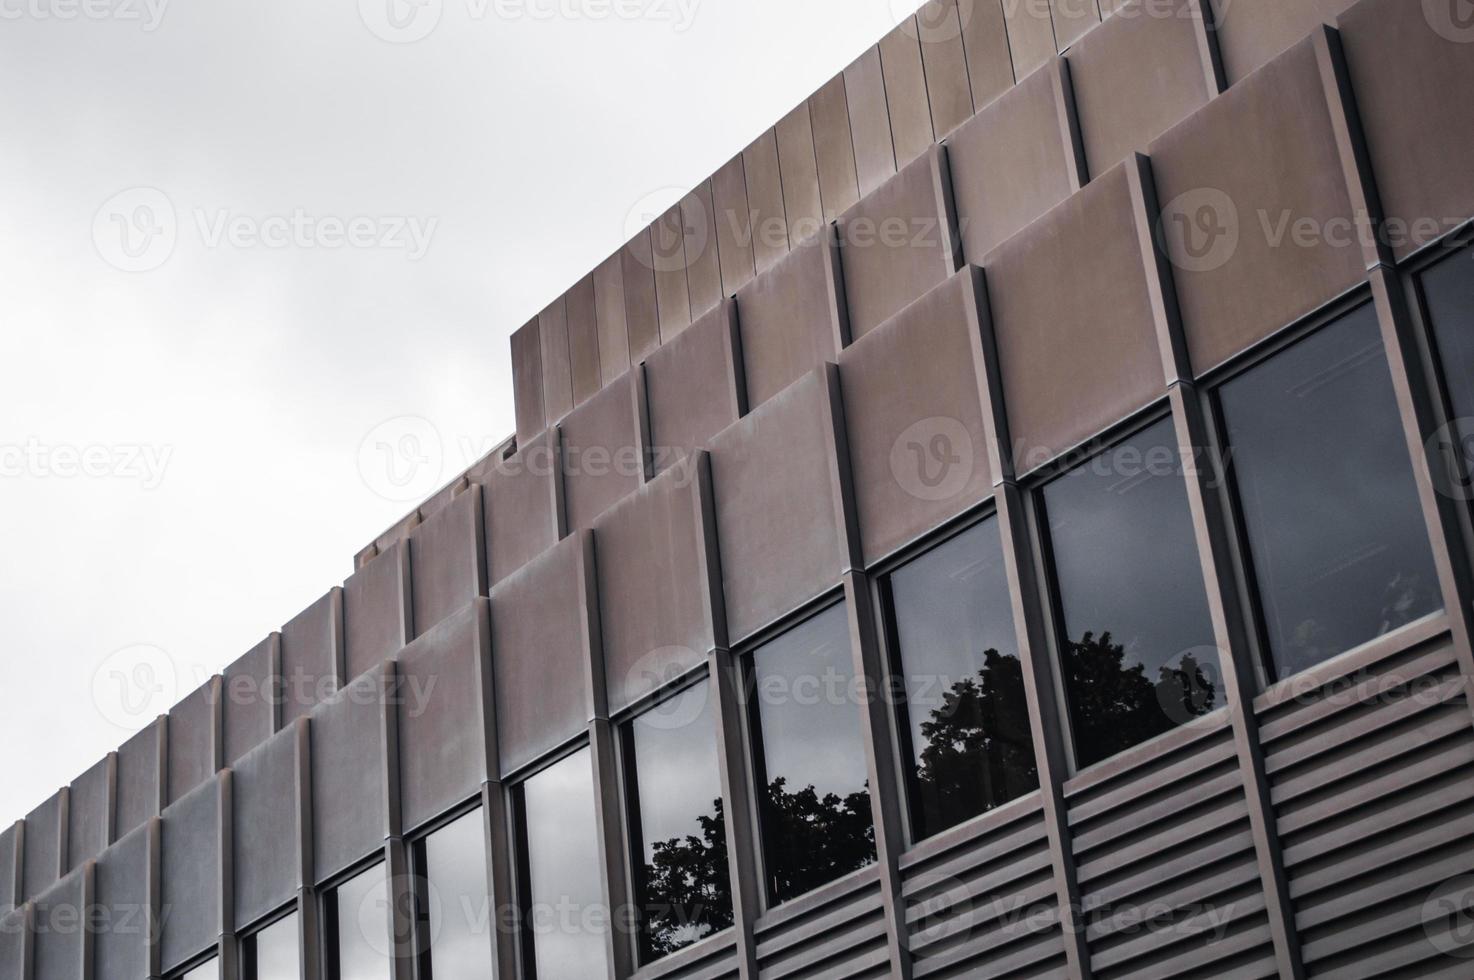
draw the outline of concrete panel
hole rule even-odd
[[[84,942],[89,902],[84,890],[84,871],[78,870],[64,879],[37,900],[33,913],[34,953],[33,980],[78,980],[87,976],[84,967]]]
[[[738,295],[737,302],[741,335],[741,352],[749,406],[759,405],[812,369],[835,356],[848,335],[848,324],[839,284],[842,276],[835,234],[830,230],[821,238],[807,242],[763,276],[748,284]]]
[[[879,46],[871,48],[845,69],[843,74],[860,197],[866,197],[896,173],[896,158],[886,97],[885,80]]]
[[[233,847],[234,925],[242,928],[290,901],[302,884],[302,858],[298,828],[298,744],[304,733],[295,725],[280,732],[241,759],[234,768],[232,780],[233,822]]]
[[[483,486],[482,500],[488,584],[499,581],[554,544],[559,538],[560,519],[555,510],[557,467],[551,432],[545,432],[524,444],[511,458],[489,460],[472,472],[472,479]]]
[[[974,356],[975,304],[970,271],[963,271],[845,350],[838,359],[863,556],[869,565],[990,495],[995,474],[991,472]]]
[[[691,313],[685,253],[684,220],[679,202],[657,218],[649,229],[654,267],[660,342],[667,342],[691,323]]]
[[[743,158],[740,154],[721,166],[711,178],[715,228],[723,290],[729,296],[754,276],[754,262],[752,236],[749,220],[749,208]]]
[[[315,875],[319,883],[363,859],[380,848],[388,831],[389,817],[386,804],[383,715],[383,701],[390,687],[385,664],[358,678],[314,711],[310,724],[312,805]]]
[[[683,251],[686,265],[688,292],[693,320],[716,306],[724,296],[716,235],[717,228],[710,180],[705,180],[680,202],[683,227]]]
[[[988,0],[957,0],[957,8],[974,109],[981,108],[1007,91],[1015,82],[1013,62],[1003,4]]]
[[[823,368],[792,385],[712,440],[711,455],[725,599],[731,641],[736,643],[836,584],[845,563],[832,468],[833,453],[830,392]]]
[[[407,545],[401,541],[349,577],[343,585],[344,645],[345,675],[350,679],[358,676],[392,656],[410,639],[411,632]]]
[[[227,667],[223,674],[222,690],[223,718],[223,764],[229,766],[251,749],[265,741],[277,729],[280,700],[280,652],[279,635],[274,633]]]
[[[699,521],[694,481],[689,471],[671,470],[602,516],[594,527],[602,646],[610,712],[617,712],[703,662],[714,641],[701,590],[706,586],[698,543]]]
[[[930,112],[930,132],[941,138],[972,116],[974,105],[968,74],[968,61],[963,41],[963,31],[957,0],[928,0],[906,24],[914,23],[920,43],[920,50],[925,72],[925,90]]]
[[[401,797],[405,830],[411,831],[479,793],[482,783],[498,774],[487,763],[489,720],[485,710],[490,693],[490,658],[489,607],[485,599],[466,606],[406,648],[398,658],[400,696],[397,700]]]
[[[281,627],[281,670],[283,686],[282,725],[288,725],[299,717],[305,717],[312,707],[328,697],[338,688],[344,668],[342,613],[342,588],[335,587]]]
[[[1012,56],[1015,79],[1020,82],[1049,63],[1057,54],[1051,11],[1042,0],[1020,0],[1020,2],[1007,2],[1002,4]]]
[[[626,325],[631,363],[637,363],[660,344],[658,303],[655,284],[655,261],[648,227],[638,233],[621,249],[620,256],[625,303]]]
[[[176,802],[207,781],[221,768],[223,748],[222,729],[222,680],[218,675],[184,697],[168,714],[168,743],[167,747],[168,799],[170,803]]]
[[[163,969],[170,972],[186,961],[214,947],[221,933],[220,825],[218,776],[201,785],[166,809],[163,814],[161,848],[161,901],[164,912],[160,956]]]
[[[136,980],[149,975],[149,926],[148,919],[151,828],[145,826],[137,829],[119,841],[99,857],[95,873],[96,903],[104,926],[95,933],[94,980]]]
[[[588,527],[596,516],[636,488],[641,483],[644,466],[635,398],[635,380],[633,374],[609,386],[566,418],[560,426],[568,527],[574,529]]]
[[[934,142],[926,74],[922,59],[917,20],[914,15],[905,19],[879,42],[879,48],[897,168],[902,168],[920,156]]]
[[[1150,145],[1150,141],[1206,103],[1213,93],[1209,89],[1210,68],[1205,63],[1197,40],[1201,29],[1198,0],[1177,0],[1170,12],[1145,0],[1130,0],[1122,9],[1073,47],[1067,56],[1089,173],[1100,174]]]
[[[1058,50],[1062,52],[1079,40],[1090,30],[1099,24],[1101,19],[1097,0],[1050,0],[1055,39]]]
[[[1384,213],[1388,219],[1388,239],[1399,259],[1440,235],[1456,221],[1474,216],[1474,177],[1469,166],[1450,166],[1448,162],[1474,160],[1474,100],[1466,96],[1474,90],[1474,30],[1453,20],[1454,4],[1422,5],[1386,0],[1365,0],[1340,17],[1340,32]],[[1466,97],[1447,97],[1462,92]]]
[[[1058,66],[1051,62],[1051,69],[1034,74],[984,108],[948,138],[947,149],[959,225],[966,261],[980,266],[992,250],[1072,192],[1066,143],[1061,127],[1055,88]]]
[[[1031,469],[1166,394],[1166,384],[1134,218],[1125,166],[1111,170],[998,250],[985,271],[1015,464],[1021,472]],[[1069,270],[1069,288],[1060,288],[1060,270]]]
[[[114,814],[114,782],[116,771],[116,755],[110,754],[70,783],[68,798],[67,860],[66,865],[68,870],[79,867],[101,854],[111,842]],[[0,863],[0,875],[4,864]],[[4,896],[0,895],[0,906]]]
[[[755,271],[761,273],[785,256],[789,249],[788,227],[783,195],[776,130],[769,128],[744,150],[742,154],[752,236]]]
[[[512,333],[510,341],[516,427],[519,438],[540,432],[547,424],[543,393],[541,346],[537,319],[535,318]]]
[[[775,127],[784,207],[790,250],[818,234],[825,224],[809,102],[804,102],[782,118]]]
[[[491,595],[492,656],[494,668],[497,730],[502,774],[507,775],[585,730],[590,717],[588,632],[583,622],[582,558],[585,536],[573,535],[496,586]]]
[[[601,382],[606,385],[627,371],[630,363],[621,253],[617,252],[598,266],[593,272]],[[518,444],[524,445],[531,441],[543,427],[527,432],[518,424]]]
[[[537,318],[541,357],[543,397],[546,415],[550,422],[556,421],[573,408],[572,370],[565,299],[561,296],[540,312]]]
[[[568,328],[572,391],[575,404],[584,402],[602,386],[596,304],[592,273],[578,282],[564,295]]]
[[[1332,22],[1342,12],[1352,6],[1354,0],[1210,0],[1218,27],[1217,36],[1226,75],[1230,84],[1236,83],[1308,35],[1319,24]],[[1421,4],[1413,3],[1404,5],[1418,11]]]
[[[829,80],[812,95],[808,102],[813,133],[824,221],[832,221],[860,200],[853,139],[850,124],[845,75],[841,74]]]
[[[167,729],[167,719],[161,718],[128,739],[118,750],[117,794],[115,835],[119,838],[142,826],[149,817],[157,816],[167,792],[167,776],[163,761],[162,749]]]
[[[845,214],[838,222],[848,322],[852,337],[858,338],[949,277],[956,267],[952,236],[953,224],[946,197],[946,159],[940,147],[933,148]]]
[[[1192,364],[1200,373],[1326,303],[1364,278],[1363,255],[1353,228],[1351,208],[1312,43],[1307,39],[1152,143],[1151,153],[1157,196],[1163,212],[1159,225],[1171,262]],[[1347,233],[1339,240],[1330,232],[1340,225]]]
[[[59,879],[65,858],[67,796],[65,792],[58,791],[26,815],[23,852],[22,896],[27,899],[35,898],[52,887]]]
[[[25,975],[25,946],[28,929],[27,911],[18,911],[6,916],[0,916],[0,975],[24,979]]]
[[[650,455],[655,473],[680,464],[694,449],[706,446],[712,436],[740,418],[744,404],[735,303],[730,300],[704,316],[680,336],[654,353],[644,366],[650,433]],[[745,289],[765,280],[771,275],[758,278]]]
[[[424,634],[436,624],[465,606],[486,590],[485,553],[481,487],[473,486],[413,531],[408,539],[411,573],[412,621],[416,635]]]

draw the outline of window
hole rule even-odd
[[[900,680],[898,714],[903,758],[908,759],[907,775],[913,838],[930,836],[1039,787],[1012,610],[996,519],[991,518],[968,529],[899,568],[883,581],[893,671]]]
[[[329,980],[389,980],[391,973],[392,924],[386,868],[381,862],[344,882],[326,895],[324,920]]]
[[[1442,488],[1458,499],[1474,500],[1474,411],[1474,246],[1441,261],[1423,274],[1420,280],[1425,304],[1447,389],[1453,420],[1450,434],[1456,438],[1453,448],[1462,458],[1448,461],[1463,468],[1451,474],[1459,483]]]
[[[298,939],[298,916],[294,911],[242,940],[241,950],[243,969],[243,980],[300,980],[301,974]]]
[[[595,817],[596,804],[591,751],[586,747],[526,779],[514,793],[520,864],[519,872],[523,910],[524,961],[528,974],[538,980],[575,980],[606,975],[605,935],[611,926],[603,898],[601,866]]]
[[[1172,422],[1165,418],[1044,486],[1042,496],[1057,595],[1061,669],[1077,765],[1086,767],[1223,705],[1218,659]]]
[[[715,714],[710,682],[704,679],[633,719],[624,729],[624,760],[629,799],[636,900],[641,912],[641,956],[646,962],[672,952],[734,924],[727,855],[726,825],[715,736]]]
[[[749,701],[753,713],[754,759],[763,819],[763,856],[770,902],[783,902],[875,861],[874,833],[861,725],[861,708],[855,696],[849,631],[845,607],[841,604],[829,608],[754,651],[750,660],[755,696]]]
[[[414,849],[418,893],[420,969],[418,980],[445,978],[452,980],[488,980],[492,977],[491,914],[488,892],[486,835],[483,812],[479,808],[464,815],[417,842]]]
[[[219,980],[220,974],[218,959],[212,958],[186,971],[179,980]]]
[[[1218,394],[1239,507],[1256,583],[1262,631],[1272,679],[1287,677],[1438,609],[1440,601],[1430,550],[1373,307],[1363,306],[1223,385]]]

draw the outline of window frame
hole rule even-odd
[[[361,875],[383,865],[386,883],[392,888],[390,870],[387,857],[382,850],[377,852],[354,863],[319,886],[317,903],[319,918],[318,934],[320,951],[317,958],[322,977],[326,980],[339,980],[341,971],[338,923],[338,893],[341,887]],[[392,901],[392,896],[386,894],[386,900]]]
[[[513,946],[517,975],[524,980],[537,980],[535,937],[532,918],[531,861],[527,831],[525,784],[532,778],[585,749],[593,756],[593,747],[589,732],[585,730],[529,763],[518,768],[505,778],[505,816],[508,821],[512,894],[516,915],[515,928],[508,933],[515,936]],[[601,866],[597,870],[604,889],[608,887],[606,869]],[[598,794],[603,786],[596,786],[595,805],[599,805]],[[591,768],[591,779],[596,777],[596,770]],[[591,815],[597,824],[598,814]]]
[[[1210,451],[1221,461],[1223,479],[1215,490],[1224,525],[1242,629],[1258,689],[1243,694],[1248,701],[1303,672],[1277,676],[1254,558],[1243,511],[1235,455],[1227,437],[1227,420],[1218,395],[1225,384],[1248,373],[1341,319],[1367,308],[1381,325],[1381,317],[1370,282],[1364,281],[1304,317],[1283,327],[1199,376],[1197,396],[1205,422]],[[1330,657],[1315,666],[1337,662],[1368,644],[1414,627],[1429,617],[1420,618]],[[1435,349],[1429,324],[1420,309],[1417,335],[1426,355]],[[1405,408],[1396,391],[1396,378],[1381,334],[1383,366],[1388,370],[1400,421]],[[1430,540],[1430,554],[1436,572],[1445,555],[1441,543]],[[1440,374],[1437,395],[1441,409],[1446,411],[1447,401]],[[1416,460],[1409,451],[1410,476],[1417,482]],[[1428,521],[1420,494],[1415,499],[1419,514]],[[1442,618],[1449,614],[1446,608],[1428,615]],[[1442,580],[1436,583],[1443,595]]]
[[[875,563],[868,571],[871,581],[870,597],[877,614],[877,631],[884,674],[882,681],[885,713],[892,737],[891,763],[903,798],[899,809],[903,839],[910,849],[958,827],[965,827],[986,816],[991,810],[973,816],[956,825],[921,836],[918,831],[924,824],[917,812],[919,805],[909,710],[904,688],[905,673],[891,583],[893,574],[945,544],[990,520],[996,521],[1001,550],[1005,549],[1003,517],[998,511],[996,494],[988,498]],[[1008,594],[1013,629],[1017,635],[1024,610],[1020,598],[1010,586]],[[1029,711],[1031,734],[1037,721]],[[1022,648],[1019,653],[1021,661],[1028,653]]]
[[[717,723],[711,733],[720,766],[722,756],[720,686],[709,657],[613,714],[610,720],[614,736],[617,778],[617,799],[621,822],[621,835],[627,893],[624,897],[632,910],[638,910],[640,919],[624,938],[637,971],[667,960],[683,951],[657,957],[648,957],[646,946],[646,930],[643,918],[643,861],[636,858],[643,849],[637,770],[638,757],[633,744],[633,722],[641,716],[678,697],[704,682],[709,683],[709,696],[715,701],[713,715]],[[729,931],[724,930],[698,940],[692,946]],[[723,792],[723,807],[730,808],[732,803]],[[729,854],[729,878],[734,873]],[[723,773],[718,772],[719,782],[724,782]],[[735,886],[733,890],[734,906],[737,898]]]
[[[434,975],[431,949],[429,887],[426,850],[428,839],[441,830],[474,812],[481,811],[483,831],[487,820],[482,796],[479,792],[475,797],[464,801],[423,824],[405,837],[406,860],[410,878],[412,909],[411,936],[415,980],[433,980]],[[488,922],[493,934],[489,936],[488,961],[495,972],[495,933],[498,926],[496,911],[493,906]],[[492,842],[487,834],[483,833],[486,861],[492,861]],[[492,905],[490,870],[486,867],[486,901]]]
[[[259,918],[237,932],[239,938],[237,956],[239,972],[242,980],[256,980],[257,974],[255,959],[257,938],[262,932],[295,914],[300,917],[303,911],[298,901],[294,900],[288,904],[281,906]],[[301,932],[301,921],[299,917],[298,939],[296,945],[298,956],[298,970],[300,976],[304,959]]]

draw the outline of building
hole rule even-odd
[[[517,437],[364,549],[350,578],[0,836],[0,977],[22,980],[544,977],[1473,977],[1474,749],[1469,421],[1474,412],[1474,21],[1459,0],[933,0],[515,334]]]

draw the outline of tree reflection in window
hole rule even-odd
[[[761,805],[764,868],[770,902],[778,903],[805,893],[875,861],[875,851],[865,752],[860,729],[862,710],[855,687],[846,606],[837,603],[755,650],[750,657],[755,768],[762,791]]]
[[[1086,767],[1217,708],[1222,704],[1219,663],[1172,421],[1164,418],[1045,485],[1042,492],[1062,630],[1060,669],[1067,699],[1077,765]]]
[[[988,518],[939,544],[892,572],[882,581],[894,676],[898,682],[898,719],[903,758],[909,758],[908,785],[913,837],[920,840],[1038,788],[1038,780],[1011,603],[996,518]]]

